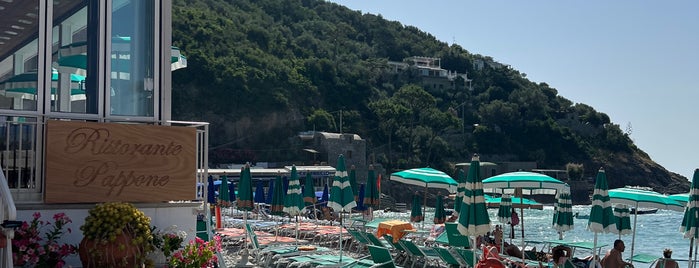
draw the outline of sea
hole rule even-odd
[[[618,234],[606,233],[597,235],[598,245],[603,245],[601,255],[610,249],[616,239],[622,239],[627,247],[622,256],[626,259],[631,257],[632,251],[634,255],[641,253],[661,257],[664,249],[669,248],[673,250],[672,258],[678,260],[685,260],[679,262],[680,267],[687,267],[689,255],[690,239],[685,239],[679,230],[683,216],[682,212],[659,210],[653,214],[643,214],[637,215],[635,240],[632,234],[619,236]],[[559,233],[552,228],[553,206],[544,206],[542,210],[532,209],[524,209],[523,214],[520,214],[520,219],[524,225],[524,240],[542,241],[559,239]],[[595,234],[587,229],[588,219],[574,219],[574,229],[563,233],[563,239],[568,241],[593,243]],[[389,218],[409,221],[409,212],[405,213],[376,211],[374,214],[375,218]],[[488,212],[493,226],[500,224],[507,227],[504,231],[505,241],[509,242],[510,229],[508,224],[497,221],[497,209],[490,208]],[[431,220],[434,212],[433,208],[427,208],[425,212],[427,221],[422,223],[413,223],[413,227],[424,230],[430,230],[433,225]],[[589,215],[591,207],[587,205],[574,205],[573,214],[577,212],[581,215]],[[516,245],[521,245],[521,229],[515,229],[516,237],[512,242]],[[583,257],[592,253],[580,253],[576,250],[575,257]],[[648,267],[648,264],[635,264],[635,267]],[[634,226],[634,215],[631,215],[631,225]]]

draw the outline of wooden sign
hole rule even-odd
[[[173,200],[191,200],[195,198],[196,146],[196,128],[182,127],[66,121],[51,120],[47,122],[45,194],[45,203],[91,203],[115,201],[132,202],[157,202]]]

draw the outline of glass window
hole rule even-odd
[[[97,98],[97,89],[87,90],[86,78],[88,74],[88,49],[88,36],[88,32],[96,35],[96,31],[88,31],[88,10],[84,0],[66,0],[64,1],[54,1],[53,15],[54,21],[52,29],[51,55],[52,63],[52,85],[50,97],[50,111],[55,112],[88,113],[96,113],[97,109],[87,109],[87,103],[97,104],[96,100],[89,102],[87,100]]]
[[[0,15],[0,109],[23,110],[35,111],[37,107],[38,65],[38,42],[35,38],[39,28],[39,0],[33,1],[0,1],[0,11],[4,11]],[[12,10],[8,15],[8,10]]]
[[[154,116],[154,87],[153,82],[154,72],[154,45],[154,1],[130,0],[112,0],[112,18],[119,18],[119,23],[112,23],[111,54],[111,68],[110,111],[111,115],[134,116]]]

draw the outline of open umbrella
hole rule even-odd
[[[370,165],[368,172],[367,184],[363,198],[364,198],[364,204],[371,209],[379,207],[380,197],[380,193],[378,189],[378,184],[373,165]]]
[[[420,186],[424,187],[423,210],[426,205],[428,187],[429,188],[447,189],[451,193],[456,192],[458,183],[452,178],[444,172],[430,168],[415,168],[396,172],[391,174],[390,180],[412,185]],[[422,215],[426,214],[423,211]]]
[[[475,238],[480,235],[484,235],[490,231],[490,221],[484,198],[483,183],[480,174],[479,155],[473,155],[466,182],[467,181],[461,206],[459,216],[457,230],[463,235],[472,236],[471,245],[475,245]],[[473,250],[473,260],[476,261],[476,250]]]
[[[681,204],[665,195],[653,191],[627,187],[620,188],[609,190],[609,195],[611,203],[627,204],[637,211],[641,208],[651,208],[664,209],[678,211],[683,211],[683,207]],[[634,214],[632,235],[631,256],[634,256],[636,225],[638,212]],[[629,261],[633,264],[633,259]]]
[[[683,217],[682,223],[680,228],[680,232],[684,233],[684,238],[690,238],[690,244],[689,259],[692,260],[692,247],[696,246],[694,243],[699,240],[699,169],[695,169],[692,181],[690,190],[688,194],[688,200],[686,204],[685,211]],[[694,262],[690,262],[690,267],[694,265]],[[693,257],[696,259],[696,256]]]
[[[616,220],[616,228],[612,229],[612,233],[617,233],[619,236],[620,240],[622,235],[630,234],[632,230],[630,219],[630,211],[626,204],[617,204],[613,209],[613,213]]]
[[[689,193],[680,193],[682,194],[677,194],[669,195],[668,197],[676,201],[684,206],[688,203],[689,199]]]
[[[356,207],[356,203],[353,199],[353,193],[349,181],[347,172],[345,166],[344,155],[339,155],[337,163],[336,171],[331,190],[330,199],[327,206],[339,213],[340,217],[340,261],[342,261],[342,220],[343,211],[348,212],[353,208]]]
[[[593,250],[593,254],[597,254],[597,239],[598,233],[610,233],[615,224],[615,220],[613,214],[610,200],[608,192],[608,186],[606,176],[604,169],[600,168],[595,181],[595,186],[593,191],[592,204],[590,215],[588,222],[587,229],[594,232]],[[594,257],[590,267],[595,267],[595,261]]]
[[[466,185],[466,177],[463,169],[459,169],[458,172],[457,176],[458,182],[457,187],[457,191],[454,204],[454,212],[456,216],[458,216],[460,211],[460,209],[462,202]]]
[[[446,219],[446,212],[444,208],[443,200],[443,196],[439,195],[437,195],[436,199],[435,210],[435,214],[433,220],[434,224],[441,224],[445,223]]]
[[[307,172],[305,177],[303,193],[303,199],[306,206],[314,205],[316,202],[315,189],[313,179],[310,173],[311,172]]]
[[[298,216],[303,214],[306,211],[302,195],[300,183],[298,178],[296,166],[293,164],[292,168],[289,181],[289,185],[285,199],[285,204],[283,210],[287,214],[296,218],[296,241],[298,244],[299,227]]]
[[[283,186],[282,177],[279,175],[277,175],[274,181],[274,185],[272,195],[272,199],[271,203],[270,212],[273,215],[284,215],[284,199]]]
[[[411,214],[410,221],[413,222],[422,222],[424,218],[423,216],[422,209],[420,203],[420,198],[419,194],[417,192],[413,194],[413,196],[411,206]]]
[[[554,210],[553,223],[553,228],[559,232],[559,239],[563,239],[562,233],[573,229],[573,222],[572,203],[571,196],[569,192],[561,191],[556,196],[557,202],[555,203]]]

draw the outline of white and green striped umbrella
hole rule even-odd
[[[689,193],[680,193],[682,194],[677,194],[669,195],[668,197],[676,201],[684,206],[686,206],[689,200]]]
[[[347,171],[345,165],[344,155],[339,155],[335,175],[331,189],[329,201],[327,206],[340,213],[340,262],[342,259],[343,248],[342,243],[342,219],[343,211],[349,212],[357,205],[354,199],[354,195],[349,180]]]
[[[692,248],[695,241],[699,241],[699,169],[695,169],[691,186],[689,193],[681,226],[679,231],[683,233],[685,238],[690,238],[690,249],[689,258],[692,259]]]
[[[413,168],[415,169],[404,170],[399,172],[391,173],[390,180],[412,185],[421,186],[427,188],[435,188],[446,189],[452,193],[456,191],[457,187],[457,182],[447,174],[441,171],[430,168]]]
[[[291,171],[287,192],[285,198],[285,203],[283,211],[291,216],[297,216],[302,215],[305,211],[305,206],[302,194],[300,183],[297,172],[296,166],[294,164]]]
[[[459,169],[457,177],[458,181],[457,187],[457,191],[454,204],[454,212],[456,216],[459,216],[459,214],[463,198],[466,185],[466,177],[463,169]]]
[[[306,211],[300,183],[298,176],[297,170],[295,165],[293,165],[291,171],[287,192],[285,198],[285,204],[283,210],[287,214],[292,217],[296,217],[296,228],[295,233],[296,243],[298,243],[299,229],[298,215],[303,215]]]
[[[497,216],[499,221],[504,224],[505,224],[511,221],[512,211],[512,203],[511,196],[507,194],[505,194],[501,196],[499,204],[498,212]]]
[[[683,206],[678,202],[665,195],[653,191],[627,187],[623,188],[620,188],[609,190],[609,195],[611,203],[625,204],[636,209],[637,212],[641,208],[652,208],[672,210],[679,211],[683,211]],[[631,256],[635,256],[634,255],[637,214],[634,214],[634,219],[632,235]]]
[[[523,195],[537,195],[541,194],[550,195],[555,195],[557,192],[566,190],[569,191],[570,187],[566,183],[544,174],[524,171],[518,171],[497,175],[483,180],[484,192],[489,193],[511,194],[515,193],[515,189],[521,189]]]
[[[596,177],[594,191],[593,189],[592,205],[589,219],[587,229],[594,232],[593,252],[596,252],[598,233],[609,233],[615,224],[615,221],[609,196],[606,175],[604,169],[600,168]],[[594,267],[594,263],[589,266]]]
[[[572,202],[570,193],[564,191],[557,194],[556,197],[557,201],[554,206],[553,228],[559,232],[562,237],[562,233],[573,229],[573,221]]]
[[[621,239],[621,235],[631,234],[632,230],[630,218],[630,211],[627,205],[623,204],[618,204],[613,208],[613,213],[616,220],[615,228],[613,228],[611,232],[619,234],[619,239]]]
[[[472,159],[471,163],[466,181],[467,181],[458,220],[457,230],[463,235],[468,236],[472,236],[471,245],[475,245],[475,237],[487,234],[490,230],[490,220],[485,202],[482,180],[480,176],[480,161],[478,155],[474,155]],[[474,249],[474,260],[476,259]]]

